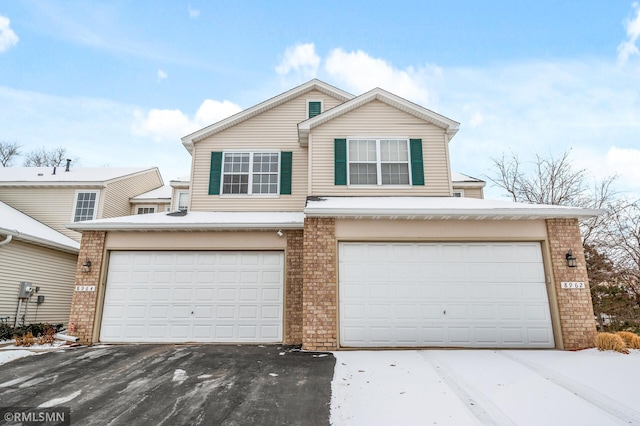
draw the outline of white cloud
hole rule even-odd
[[[635,17],[625,20],[625,27],[628,38],[618,46],[618,61],[623,64],[626,63],[630,56],[635,55],[639,55],[640,53],[636,44],[637,41],[640,36],[640,6],[636,1],[632,5],[632,9],[635,13]]]
[[[196,9],[193,9],[189,3],[188,8],[189,18],[195,19],[199,17],[200,13],[200,11]]]
[[[168,74],[164,71],[160,69],[157,72],[157,81],[160,82],[168,77]]]
[[[186,135],[230,116],[242,110],[238,105],[226,100],[221,102],[216,100],[206,99],[201,105],[197,111],[193,119],[190,119],[187,114],[177,109],[172,110],[168,109],[152,109],[145,113],[137,109],[134,114],[134,123],[133,130],[136,135],[149,136],[157,141],[170,140],[175,141]]]
[[[7,50],[18,43],[19,39],[15,32],[10,28],[10,20],[6,17],[0,15],[0,52],[3,52]]]
[[[326,59],[324,69],[330,76],[360,93],[367,91],[376,87],[380,87],[400,96],[419,102],[427,103],[429,99],[429,92],[426,88],[424,76],[434,70],[425,69],[417,70],[412,67],[402,70],[397,69],[383,59],[375,58],[360,50],[347,52],[340,48],[331,51]]]
[[[293,72],[305,78],[312,78],[316,76],[320,62],[320,58],[315,51],[315,47],[313,43],[309,43],[307,44],[299,44],[286,48],[284,55],[279,65],[277,65],[275,69],[278,74],[282,76],[285,76]]]

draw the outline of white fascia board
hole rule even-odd
[[[344,102],[354,98],[352,94],[332,86],[317,79],[312,80],[254,106],[244,110],[220,121],[181,138],[183,144],[190,153],[193,153],[194,144],[201,140],[218,132],[233,126],[297,97],[309,92],[313,90],[317,90]]]
[[[74,254],[78,254],[80,246],[79,242],[76,246],[68,245],[56,242],[46,239],[12,230],[4,228],[0,228],[0,234],[11,235],[16,239],[31,243],[37,245],[55,249],[65,252]]]
[[[452,182],[452,186],[455,190],[455,188],[482,188],[486,186],[486,182],[482,181],[478,181],[474,182],[470,181],[454,181]]]
[[[11,182],[5,181],[0,183],[0,187],[73,187],[85,189],[89,189],[90,188],[95,189],[106,188],[106,183],[93,181],[77,182],[70,181],[66,182],[35,182],[21,181]]]

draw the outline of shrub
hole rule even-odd
[[[633,333],[624,331],[620,331],[616,333],[616,334],[621,337],[624,341],[627,347],[633,349],[640,349],[640,336],[637,335]]]
[[[625,341],[619,335],[611,333],[598,333],[596,337],[595,341],[597,348],[601,351],[607,350],[611,350],[619,352],[624,354],[628,354],[629,352],[626,347]]]
[[[62,330],[64,324],[36,323],[26,325],[14,328],[7,324],[0,324],[0,340],[8,340],[12,338],[25,336],[27,333],[31,333],[33,337],[39,337],[46,336],[50,331],[48,330],[54,330],[51,336]]]

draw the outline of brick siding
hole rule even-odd
[[[304,228],[303,261],[303,269],[302,344],[303,349],[308,350],[326,351],[337,349],[337,297],[336,293],[337,285],[337,246],[335,234],[335,218],[306,218]]]
[[[286,232],[287,243],[286,252],[285,310],[285,318],[284,343],[292,345],[302,343],[302,311],[303,261],[303,230],[290,230]]]
[[[583,248],[577,219],[547,219],[546,223],[551,257],[552,269],[557,297],[559,316],[564,347],[567,350],[576,350],[594,347],[596,328]],[[560,284],[564,282],[585,282],[586,289],[562,289]],[[568,267],[565,255],[570,248],[577,261],[577,267]]]
[[[75,331],[68,333],[80,338],[80,343],[87,344],[93,343],[92,339],[97,305],[97,297],[102,264],[103,253],[106,233],[101,231],[84,231],[82,234],[81,245],[79,253],[74,284],[77,286],[95,286],[95,291],[75,291],[75,287],[73,294],[69,320],[69,324],[74,323]],[[82,271],[82,264],[88,259],[92,262],[91,269],[88,273]]]

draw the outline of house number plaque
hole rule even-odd
[[[95,290],[95,286],[79,285],[78,284],[75,288],[75,291],[80,292],[94,292]]]
[[[564,289],[582,289],[586,288],[584,282],[561,282],[561,288]]]

